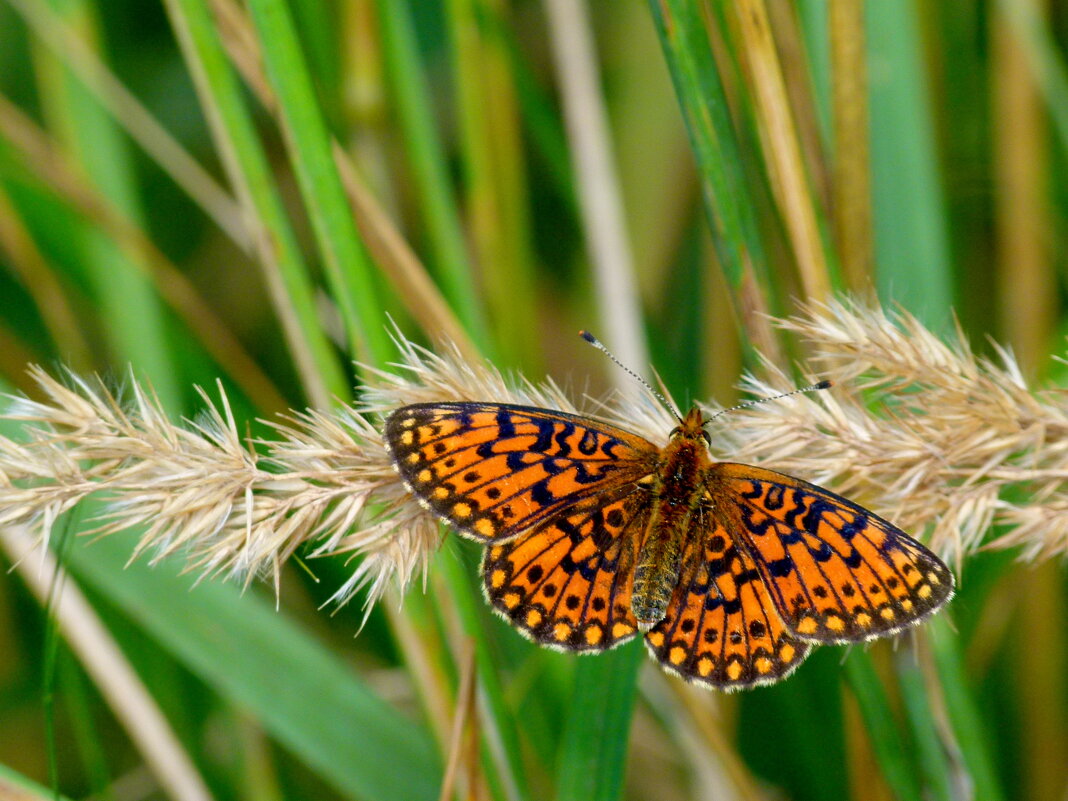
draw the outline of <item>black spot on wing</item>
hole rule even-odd
[[[565,517],[561,517],[553,523],[557,528],[567,535],[572,545],[576,545],[584,538],[578,526],[575,525]]]
[[[575,428],[574,424],[570,423],[565,423],[560,429],[555,438],[556,443],[559,450],[557,455],[564,457],[570,456],[571,451],[571,447],[567,440],[574,432]]]
[[[728,616],[736,614],[741,610],[742,605],[741,598],[727,599],[720,595],[714,595],[710,594],[705,599],[704,606],[707,611],[713,611],[722,607]]]
[[[793,560],[788,555],[784,557],[766,562],[770,574],[774,577],[780,578],[788,576],[794,568]]]
[[[532,500],[535,504],[545,507],[550,505],[557,499],[548,486],[548,479],[544,479],[531,485],[529,492]]]
[[[742,506],[740,509],[743,520],[749,531],[756,536],[761,536],[767,533],[768,529],[774,524],[774,519],[766,515],[762,515],[762,519],[758,522],[754,517],[756,513],[750,506]]]
[[[530,446],[530,450],[535,452],[542,453],[548,451],[552,444],[552,439],[555,426],[551,420],[545,419],[540,419],[535,421],[538,431],[538,435],[534,443]]]
[[[770,485],[764,499],[764,504],[768,510],[777,510],[782,508],[784,504],[785,487],[781,485]]]
[[[824,515],[835,510],[835,507],[823,500],[818,498],[813,500],[808,512],[801,519],[802,528],[807,532],[815,536],[819,534],[819,525],[822,520]],[[794,492],[795,495],[800,493]]]
[[[868,527],[868,518],[866,514],[856,514],[852,521],[841,526],[839,530],[840,535],[847,541],[864,532]]]
[[[755,500],[761,497],[763,493],[763,486],[762,482],[754,480],[750,480],[751,489],[739,492],[742,497],[752,500]]]
[[[592,429],[586,429],[578,445],[579,452],[588,456],[596,453],[598,444],[598,436]]]

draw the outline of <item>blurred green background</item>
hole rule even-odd
[[[175,421],[200,407],[194,387],[222,378],[241,426],[265,434],[255,417],[351,399],[361,379],[352,361],[384,365],[394,356],[386,315],[417,342],[449,338],[505,369],[603,391],[616,379],[612,366],[573,334],[589,326],[632,366],[652,364],[678,399],[730,401],[755,352],[801,354],[758,313],[791,314],[796,302],[848,291],[902,305],[939,333],[960,325],[980,353],[991,337],[1012,347],[1031,380],[1061,384],[1065,304],[1065,217],[1068,210],[1068,4],[1030,0],[941,3],[903,0],[526,1],[231,0],[3,0],[0,4],[0,381],[33,395],[27,363],[121,378],[128,365],[157,392]],[[435,799],[455,748],[451,798],[1064,799],[1068,790],[1068,639],[1064,566],[980,553],[964,564],[959,597],[913,641],[818,650],[788,682],[742,694],[691,693],[658,673],[636,646],[584,661],[534,648],[489,614],[479,595],[475,549],[450,538],[433,566],[427,590],[379,604],[359,636],[360,608],[319,609],[354,567],[336,558],[285,575],[279,612],[267,587],[200,583],[174,565],[124,567],[133,541],[122,534],[96,542],[59,538],[71,576],[173,728],[176,782],[144,755],[151,735],[121,712],[128,695],[109,696],[18,573],[0,577],[0,780],[79,798],[302,798]],[[88,510],[63,524],[69,533],[87,527]],[[457,708],[476,724],[453,729]]]

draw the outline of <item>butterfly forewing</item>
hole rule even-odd
[[[577,651],[601,651],[634,637],[638,626],[629,606],[633,579],[634,548],[650,514],[647,493],[626,487],[615,500],[610,496],[568,512],[507,543],[488,546],[484,559],[483,575],[486,594],[492,606],[523,633],[543,645]]]
[[[386,421],[384,437],[396,467],[409,489],[431,510],[461,532],[485,543],[509,538],[548,519],[565,508],[634,482],[653,471],[660,449],[640,437],[590,419],[548,410],[514,405],[464,402],[410,405],[395,411]]]
[[[648,650],[665,668],[691,681],[729,690],[774,682],[791,673],[805,658],[809,646],[791,636],[778,613],[753,558],[734,542],[728,531],[710,513],[702,513],[696,521],[684,561],[683,575],[664,619],[645,635]]]
[[[736,532],[742,546],[752,555],[781,617],[796,637],[813,642],[855,642],[895,633],[938,610],[953,594],[953,575],[933,553],[880,517],[833,493],[789,476],[742,464],[718,463],[710,468],[706,487],[718,518]]]

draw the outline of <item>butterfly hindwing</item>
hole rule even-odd
[[[684,555],[682,577],[664,618],[645,635],[646,644],[653,657],[666,669],[690,681],[729,691],[777,681],[790,674],[805,658],[809,646],[791,635],[779,616],[754,560],[734,542],[725,528],[706,510],[700,510],[696,517],[687,551]]]
[[[718,518],[733,530],[754,559],[779,614],[795,637],[817,643],[855,642],[896,633],[933,613],[953,595],[953,575],[933,553],[887,521],[838,495],[795,478],[748,465],[718,463],[710,467],[706,487]]]
[[[485,595],[496,610],[525,635],[544,645],[572,651],[602,651],[634,637],[638,627],[630,607],[635,549],[649,516],[648,494],[628,487],[614,500],[610,497],[567,512],[511,541],[487,547],[483,564]]]
[[[461,402],[410,405],[397,410],[386,420],[384,438],[402,480],[423,504],[462,533],[482,542],[503,541],[548,519],[565,508],[634,482],[654,469],[659,449],[640,437],[590,419],[544,409],[504,404]]]

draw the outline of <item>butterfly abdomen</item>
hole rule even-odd
[[[631,608],[641,630],[648,630],[664,617],[678,580],[681,557],[681,538],[677,536],[678,528],[665,529],[662,525],[650,531],[635,568],[634,584]],[[656,522],[655,518],[649,522],[651,526]]]
[[[667,447],[665,460],[657,474],[653,490],[653,506],[636,563],[631,608],[641,630],[647,630],[663,619],[679,582],[682,554],[696,504],[695,487],[699,485],[699,477],[708,459],[704,446],[691,438],[679,437]]]

